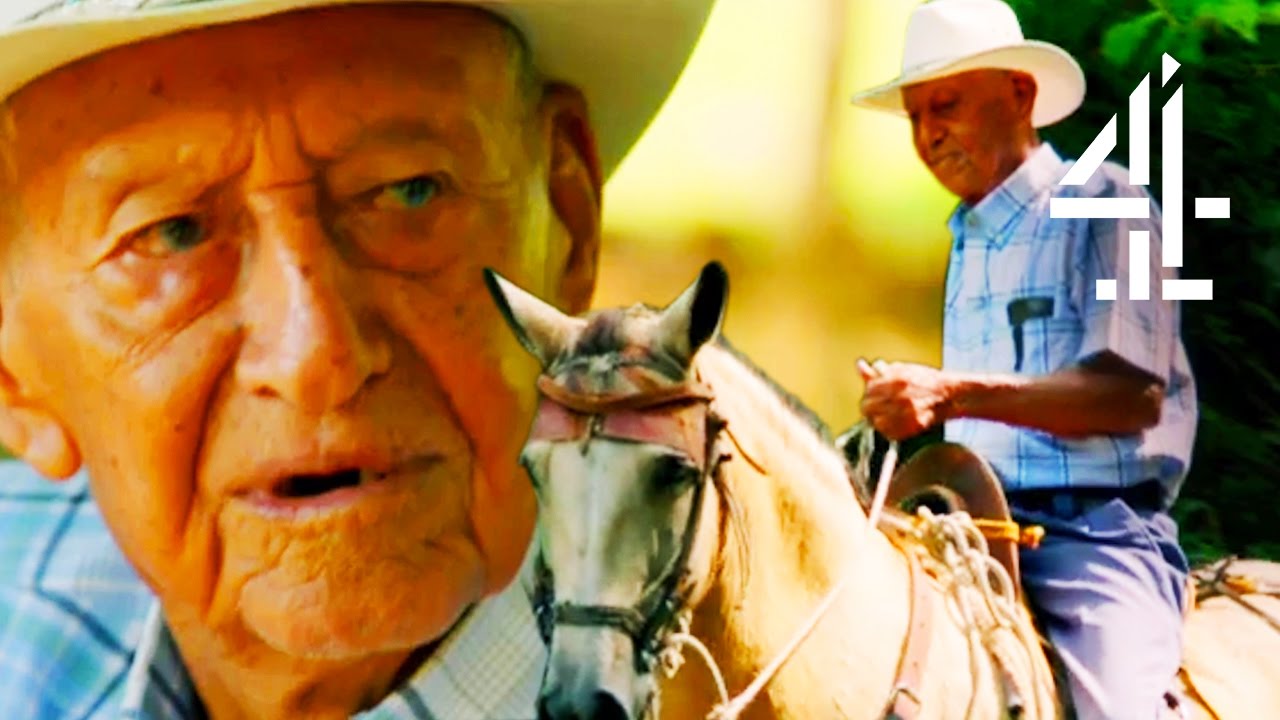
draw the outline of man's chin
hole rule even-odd
[[[328,563],[310,579],[304,568],[282,566],[254,576],[242,586],[239,596],[239,614],[248,630],[277,651],[290,656],[310,659],[337,660],[410,650],[442,638],[470,605],[478,601],[484,593],[484,561],[472,542],[460,536],[455,540],[435,542],[411,558],[367,558],[367,564]]]

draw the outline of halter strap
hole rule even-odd
[[[714,398],[711,389],[696,379],[691,379],[679,384],[636,393],[586,393],[569,390],[547,375],[541,375],[537,380],[537,388],[545,397],[575,412],[594,415],[627,410],[647,409],[682,401],[709,401]]]

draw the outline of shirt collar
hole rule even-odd
[[[1047,142],[1042,142],[1004,181],[973,207],[961,202],[949,217],[947,225],[958,246],[962,246],[964,239],[972,237],[985,239],[996,247],[1004,246],[1010,236],[1005,230],[1018,219],[1032,202],[1059,182],[1068,169],[1056,150]]]
[[[403,686],[391,693],[377,706],[352,717],[362,720],[391,720],[427,718],[532,718],[546,660],[546,651],[533,616],[530,601],[532,551],[517,578],[506,589],[472,607],[427,662],[422,665]],[[194,688],[156,601],[148,615],[127,679],[120,717],[201,719],[206,717],[196,697]]]

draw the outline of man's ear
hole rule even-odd
[[[1018,71],[1013,71],[1011,78],[1014,98],[1019,116],[1030,120],[1033,111],[1038,90],[1034,77],[1027,73]]]
[[[16,457],[26,462],[50,480],[65,480],[77,472],[81,464],[80,454],[67,429],[59,419],[40,405],[22,396],[8,370],[0,366],[0,444]]]
[[[598,269],[602,206],[601,199],[603,180],[594,133],[590,125],[585,99],[575,88],[553,84],[547,88],[541,102],[541,115],[547,128],[548,170],[548,191],[553,211],[567,233],[569,246],[566,253],[563,268],[559,268],[559,286],[553,289],[568,314],[575,315],[587,310],[594,291]]]

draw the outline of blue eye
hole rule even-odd
[[[157,231],[168,248],[175,251],[186,251],[199,244],[204,238],[204,230],[197,220],[188,216],[184,216],[164,221],[156,226]]]
[[[415,209],[424,206],[439,192],[440,182],[431,176],[415,176],[386,186],[378,199],[378,204],[382,205],[382,197],[387,196],[401,208]]]
[[[132,244],[132,249],[141,254],[153,257],[162,257],[188,251],[194,248],[206,239],[206,229],[197,218],[188,215],[165,219],[143,229],[136,237]]]

